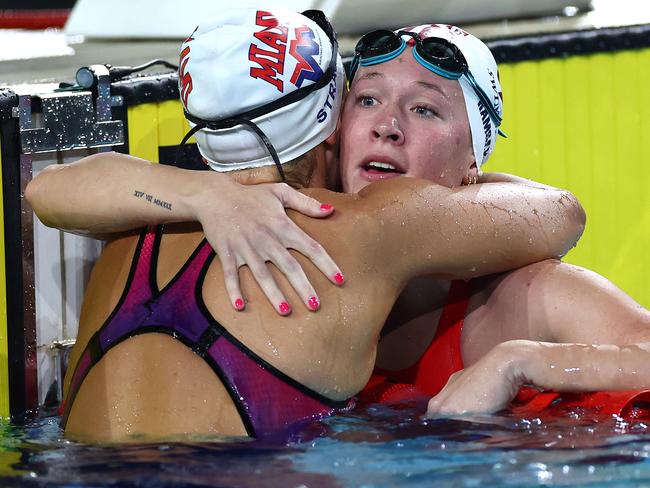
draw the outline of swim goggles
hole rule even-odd
[[[386,62],[395,58],[402,54],[408,45],[403,36],[410,36],[416,42],[412,54],[420,64],[429,70],[445,78],[455,80],[465,77],[486,109],[497,128],[501,125],[502,119],[487,94],[479,85],[470,71],[466,60],[460,49],[456,45],[442,38],[429,37],[422,39],[415,32],[403,31],[394,32],[382,29],[365,34],[358,42],[355,48],[355,54],[350,66],[350,83],[352,81],[356,72],[360,66],[370,66]]]
[[[338,46],[334,29],[323,12],[315,9],[302,12],[304,16],[316,23],[326,34],[332,45],[332,55],[328,67],[318,81],[310,85],[304,86],[272,102],[242,113],[224,118],[211,120],[199,118],[184,110],[185,117],[196,125],[185,135],[180,144],[177,153],[177,163],[181,147],[197,132],[203,129],[218,130],[231,128],[241,124],[247,126],[256,133],[271,155],[283,181],[287,180],[276,150],[267,136],[252,120],[275,111],[283,107],[297,102],[305,98],[310,94],[328,85],[333,78],[337,70]]]

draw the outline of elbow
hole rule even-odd
[[[42,185],[40,184],[41,180],[42,173],[41,173],[30,181],[27,185],[25,189],[24,196],[34,211],[38,213],[38,211],[41,207],[41,203]]]
[[[576,228],[578,232],[578,239],[584,231],[586,223],[586,214],[584,209],[574,194],[568,193],[571,205],[572,211],[572,219]]]
[[[564,208],[564,222],[563,227],[565,230],[565,249],[561,256],[564,256],[571,249],[576,246],[585,229],[586,221],[586,214],[582,206],[575,195],[563,189],[560,194],[559,202]]]
[[[47,226],[52,226],[54,225],[50,218],[49,207],[47,204],[47,182],[51,177],[55,164],[47,167],[28,183],[25,189],[24,196],[27,201],[43,224]]]

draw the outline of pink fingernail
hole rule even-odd
[[[239,298],[237,299],[236,299],[234,303],[234,307],[238,310],[243,310],[245,306],[245,303],[243,299]]]
[[[340,285],[344,283],[345,279],[341,272],[337,272],[334,276],[334,281],[338,284]]]
[[[308,306],[313,310],[317,310],[320,306],[320,304],[319,299],[315,296],[311,296],[308,300]]]
[[[330,204],[321,204],[320,209],[322,210],[320,211],[326,212],[332,209],[334,207]]]
[[[286,302],[281,302],[278,307],[279,310],[281,314],[286,315],[290,313],[291,312],[291,308],[290,305]]]

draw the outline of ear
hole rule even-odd
[[[462,183],[463,185],[467,185],[472,184],[477,182],[479,174],[479,171],[475,162],[474,160],[469,168],[467,173],[463,178]]]

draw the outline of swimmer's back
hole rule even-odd
[[[362,324],[373,320],[382,322],[392,301],[386,299],[394,285],[382,286],[380,279],[363,298],[379,303],[372,311],[345,296],[360,296],[358,287],[367,287],[367,280],[349,280],[343,288],[333,286],[303,256],[296,255],[319,294],[323,309],[316,313],[307,310],[284,278],[273,268],[274,276],[294,308],[290,317],[279,317],[244,267],[240,273],[242,290],[247,302],[245,312],[236,312],[230,303],[223,285],[223,276],[219,260],[212,260],[205,277],[202,293],[209,314],[254,353],[299,383],[333,400],[341,400],[351,396],[362,387],[374,361],[375,330]],[[225,387],[206,362],[183,343],[166,334],[148,333],[131,337],[108,351],[90,371],[75,398],[66,430],[81,437],[94,436],[98,439],[125,438],[134,432],[145,432],[164,437],[178,433],[229,435],[246,435],[244,425]],[[129,236],[110,241],[95,266],[85,297],[77,346],[73,352],[69,371],[73,371],[83,348],[116,307],[126,285],[139,236]],[[155,278],[158,289],[162,290],[183,266],[205,236],[196,228],[186,225],[168,226],[161,240]],[[333,218],[324,227],[316,220],[305,219],[300,223],[321,240],[343,267],[351,270],[363,262],[353,246],[330,229],[337,228],[345,235],[344,224]],[[373,270],[366,265],[366,271],[356,275],[368,275]]]

